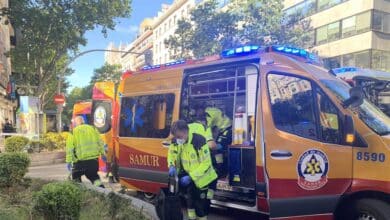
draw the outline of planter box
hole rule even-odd
[[[47,152],[35,153],[29,154],[31,161],[31,165],[29,166],[40,166],[53,164],[64,163],[65,161],[65,159],[66,153],[62,151],[57,151],[59,152]]]

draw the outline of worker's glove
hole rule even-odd
[[[104,155],[101,156],[102,161],[106,163],[107,161],[107,157]]]
[[[224,147],[220,144],[217,144],[216,149],[217,150],[222,150],[223,148]]]
[[[72,170],[72,164],[71,163],[67,163],[67,170],[70,171]]]
[[[186,186],[190,184],[191,182],[191,177],[187,175],[187,176],[182,177],[180,180],[180,182],[182,186]]]
[[[171,176],[171,177],[175,175],[176,173],[176,168],[174,166],[170,166],[169,169],[169,176]]]

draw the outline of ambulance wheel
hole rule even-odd
[[[156,194],[145,192],[143,192],[143,197],[145,201],[152,203],[154,203],[156,198]]]
[[[353,214],[357,217],[354,219],[363,220],[386,220],[390,219],[390,205],[386,202],[374,199],[361,199],[356,202],[355,209],[355,213]]]

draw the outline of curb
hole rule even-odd
[[[65,161],[65,152],[61,151],[57,152],[45,152],[29,154],[31,161],[30,167],[41,166],[49,165],[54,164],[64,163]]]
[[[89,189],[107,195],[110,193],[114,193],[118,196],[122,198],[130,200],[133,207],[139,210],[148,218],[152,220],[159,220],[155,211],[155,209],[154,205],[153,205],[135,197],[134,197],[116,192],[106,188],[98,188],[92,185],[83,184],[83,186],[84,186]]]

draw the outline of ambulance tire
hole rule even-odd
[[[390,219],[390,205],[386,202],[375,199],[361,199],[356,202],[354,215],[355,219],[371,219],[382,220],[386,220]]]
[[[156,203],[156,194],[146,192],[142,192],[143,199],[148,202],[153,204]]]

